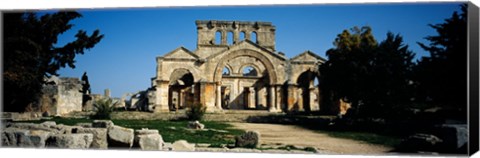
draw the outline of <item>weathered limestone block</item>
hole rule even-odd
[[[173,150],[176,151],[195,151],[195,146],[194,144],[190,144],[185,140],[177,140],[179,141],[175,141],[172,145]]]
[[[92,123],[78,123],[74,126],[78,126],[86,128],[92,128],[92,126],[93,128]]]
[[[439,144],[443,142],[444,141],[434,135],[421,133],[417,133],[417,134],[412,135],[403,140],[400,145],[399,150],[408,152],[427,151],[435,151]]]
[[[140,147],[140,149],[145,150],[162,150],[163,146],[163,138],[158,133],[156,134],[146,134],[136,135],[135,138],[135,147]]]
[[[204,127],[205,125],[200,123],[199,121],[193,121],[188,123],[188,128],[195,129],[204,129]]]
[[[101,128],[79,128],[77,131],[77,133],[88,133],[93,134],[93,140],[91,145],[90,148],[102,149],[106,149],[108,148],[107,137],[107,129]]]
[[[51,134],[50,132],[39,130],[31,130],[27,138],[29,139],[31,143],[31,147],[45,148],[46,140],[47,140]]]
[[[134,139],[134,130],[132,129],[122,127],[114,125],[112,127],[108,128],[108,137],[107,135],[108,145],[110,147],[128,147],[128,148],[132,147]]]
[[[2,146],[8,146],[15,147],[22,146],[22,143],[26,141],[25,140],[29,132],[28,130],[16,128],[5,128],[7,129],[3,129],[1,135],[2,142]]]
[[[59,134],[51,136],[50,137],[46,142],[47,147],[64,148],[82,149],[86,149],[90,147],[93,141],[93,134],[87,133],[84,133],[80,134]]]
[[[94,120],[92,124],[92,127],[99,128],[109,128],[114,126],[113,122],[110,120]]]
[[[468,140],[468,126],[465,124],[445,124],[440,126],[438,130],[435,130],[438,132],[438,136],[442,139],[444,144],[446,148],[454,150],[458,149],[467,144]]]
[[[258,147],[260,139],[260,133],[256,131],[247,131],[247,132],[240,136],[236,136],[235,139],[235,146],[238,147],[242,147],[253,148]]]
[[[58,130],[62,131],[64,132],[59,134],[72,134],[77,133],[78,129],[82,128],[84,127],[76,126],[71,126],[60,124],[58,125],[52,126],[50,127]]]
[[[59,125],[51,126],[49,126],[40,124],[26,123],[13,123],[6,126],[10,128],[15,128],[29,130],[41,130],[53,133],[54,134],[61,134],[65,133],[65,129],[64,128],[60,128],[56,127]],[[54,127],[56,128],[53,128]]]
[[[44,125],[48,127],[49,126],[53,126],[57,125],[56,122],[52,121],[46,121],[40,124],[43,125]]]

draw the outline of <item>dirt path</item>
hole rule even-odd
[[[375,155],[380,154],[384,154],[392,149],[390,148],[378,145],[369,144],[359,141],[352,140],[332,137],[322,133],[314,132],[314,131],[297,126],[291,125],[263,124],[251,123],[231,123],[234,127],[238,129],[249,130],[254,130],[260,132],[261,136],[260,144],[274,145],[280,143],[287,145],[294,145],[306,147],[310,146],[325,151],[329,153],[346,154],[371,154]]]

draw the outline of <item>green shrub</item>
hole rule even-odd
[[[192,105],[191,107],[187,109],[186,114],[188,119],[191,120],[202,120],[203,117],[206,111],[206,107],[199,103]]]
[[[114,111],[116,102],[109,98],[104,98],[106,99],[101,99],[94,102],[93,106],[95,107],[96,111],[96,112],[92,117],[95,119],[110,119],[111,117],[111,113]]]

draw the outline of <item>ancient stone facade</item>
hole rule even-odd
[[[196,21],[197,37],[197,48],[193,51],[180,47],[156,59],[157,63],[156,77],[152,78],[152,85],[155,89],[151,99],[155,106],[153,111],[168,111],[188,107],[196,103],[200,103],[207,107],[207,111],[215,111],[225,109],[248,109],[267,110],[275,112],[282,111],[316,111],[320,110],[321,93],[318,87],[313,81],[319,77],[318,68],[326,60],[312,52],[306,51],[290,59],[282,53],[275,50],[275,35],[276,27],[269,22],[212,21]]]

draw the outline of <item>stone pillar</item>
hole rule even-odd
[[[219,83],[217,83],[216,88],[216,102],[215,104],[217,109],[222,109],[221,104],[222,106],[221,91],[221,84]]]
[[[167,81],[162,81],[158,80],[157,82],[156,89],[156,95],[155,100],[156,98],[155,104],[155,108],[154,112],[168,112],[169,110],[168,100],[169,86],[169,82]]]
[[[276,101],[275,96],[275,88],[272,84],[269,88],[270,99],[269,106],[268,105],[269,111],[271,111],[272,112],[277,110],[276,108],[275,110],[275,105]]]
[[[288,84],[287,87],[287,94],[288,92],[287,96],[286,109],[288,111],[294,110],[293,109],[297,100],[296,95],[296,89],[297,89],[295,84]]]
[[[249,90],[248,97],[248,105],[247,103],[248,108],[254,108],[256,107],[255,103],[256,105],[255,98],[255,91],[254,87],[249,87],[248,90]]]
[[[277,111],[281,110],[281,106],[283,98],[282,95],[282,89],[281,85],[277,85],[276,88],[276,100],[275,107]]]
[[[221,34],[221,44],[223,45],[227,45],[227,32],[226,31],[222,31]]]
[[[200,102],[202,105],[207,107],[207,109],[205,109],[209,112],[212,112],[216,110],[215,107],[215,102],[216,98],[215,91],[215,83],[207,82],[200,82]]]

